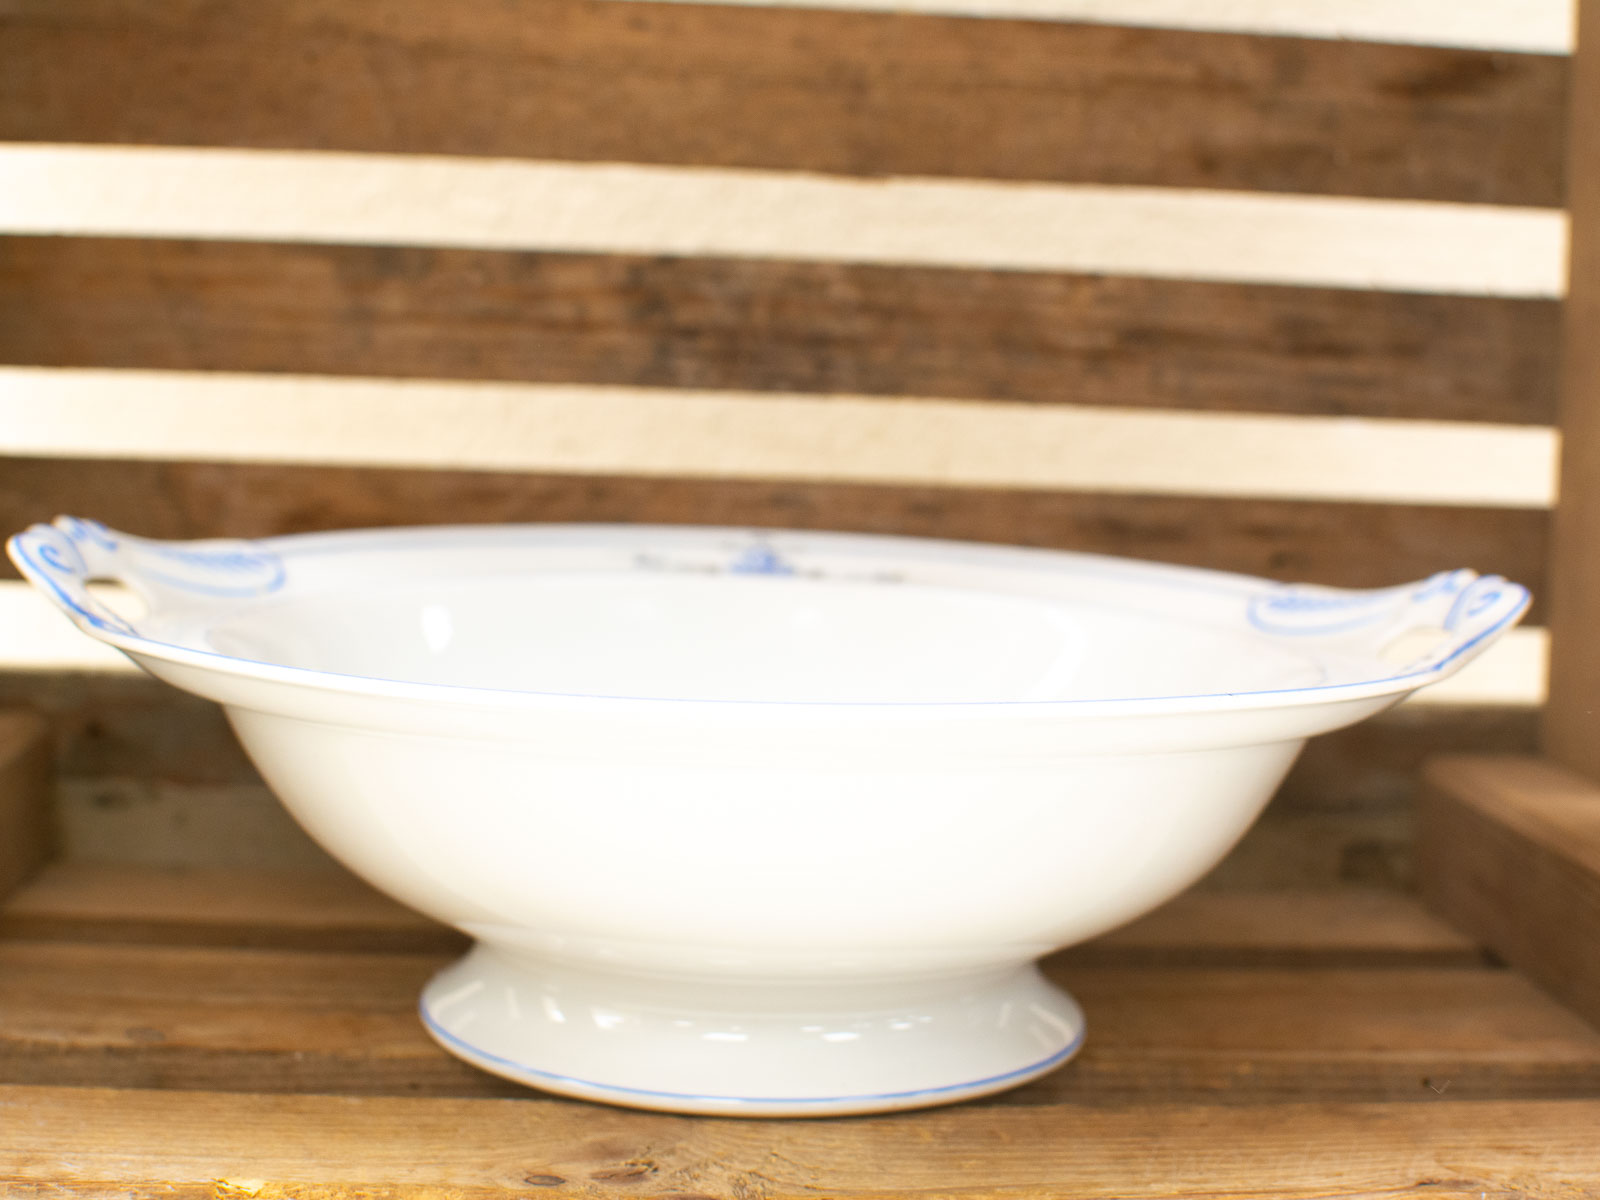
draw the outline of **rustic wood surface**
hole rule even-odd
[[[1517,974],[1503,970],[1405,967],[1109,967],[1048,963],[1047,976],[1069,988],[1090,1013],[1090,1043],[1070,1067],[990,1101],[990,1106],[1133,1103],[1154,1099],[1237,1103],[1316,1098],[1341,1101],[1589,1097],[1600,1095],[1600,1034]],[[415,1016],[418,990],[450,955],[19,942],[0,945],[0,1002],[7,1016],[0,1038],[0,1082],[375,1095],[521,1095],[518,1086],[468,1067],[436,1046]]]
[[[1543,758],[1460,757],[1440,760],[1428,766],[1423,792],[1417,847],[1419,882],[1428,902],[1600,1027],[1600,845],[1600,784]]]
[[[1600,1163],[1593,1137],[1600,1101],[1457,1104],[1300,1104],[1235,1107],[1160,1103],[1127,1108],[989,1109],[976,1121],[970,1109],[835,1122],[713,1120],[621,1113],[549,1101],[268,1096],[57,1088],[2,1088],[0,1120],[17,1133],[0,1155],[0,1183],[22,1200],[160,1195],[185,1200],[374,1200],[487,1200],[491,1197],[664,1196],[698,1200],[832,1196],[1182,1197],[1319,1200],[1330,1197],[1573,1198],[1600,1190]]]
[[[0,709],[0,902],[6,898],[48,859],[54,850],[54,833],[51,821],[51,787],[53,763],[50,725],[36,714]]]
[[[57,861],[46,865],[0,909],[0,939],[268,948],[280,950],[458,952],[466,945],[462,936],[371,889],[344,871],[237,870],[199,866],[159,870],[116,862]],[[1417,967],[1482,966],[1477,945],[1393,889],[1349,888],[1272,889],[1269,904],[1258,891],[1188,892],[1144,918],[1065,953],[1061,960],[1075,965],[1122,966],[1155,964],[1313,966],[1403,965]]]
[[[53,863],[0,909],[0,1189],[10,1196],[466,1197],[615,1194],[774,1198],[792,1195],[1444,1196],[1577,1195],[1600,1185],[1600,1033],[1396,893],[1354,889],[1186,896],[1131,927],[1049,961],[1047,971],[1075,991],[1091,1016],[1091,1041],[1077,1061],[1022,1090],[948,1109],[874,1118],[763,1122],[682,1118],[604,1108],[529,1091],[471,1069],[433,1045],[414,1016],[418,985],[461,947],[459,939],[341,875],[138,870],[125,866]]]
[[[984,489],[403,469],[56,459],[0,458],[0,528],[19,529],[62,512],[106,519],[128,531],[154,537],[263,536],[286,532],[415,524],[544,521],[652,522],[852,531],[968,539],[1116,554],[1282,579],[1356,587],[1386,586],[1425,577],[1447,565],[1470,565],[1544,591],[1547,513],[1535,510]]]
[[[456,937],[338,877],[210,871],[156,872],[67,864],[49,869],[8,904],[0,931],[0,1082],[32,1085],[63,1084],[259,1091],[335,1091],[352,1095],[529,1096],[515,1086],[466,1067],[431,1043],[414,1016],[419,985],[462,946]],[[1595,1096],[1600,1088],[1600,1034],[1511,972],[1486,965],[1470,945],[1393,893],[1344,890],[1187,897],[1139,924],[1051,960],[1046,970],[1080,996],[1096,1028],[1090,1046],[1069,1069],[973,1108],[1184,1101],[1254,1103],[1276,1098],[1368,1101]]]
[[[144,3],[139,0],[17,0],[0,16],[0,139],[280,147],[781,168],[863,175],[937,175],[1370,195],[1553,206],[1563,198],[1561,129],[1567,70],[1563,57],[1085,24],[708,5],[626,5],[560,0],[513,6],[478,0],[442,9],[423,0]]]
[[[0,243],[0,363],[448,378],[889,395],[1549,424],[1554,422],[1559,306],[1556,302],[1038,273],[790,262],[116,238],[14,237]]]
[[[1596,736],[1595,712],[1600,711],[1600,636],[1596,635],[1595,615],[1600,606],[1600,472],[1600,350],[1593,333],[1600,321],[1600,2],[1581,0],[1578,19],[1588,38],[1576,59],[1568,149],[1574,168],[1569,193],[1572,232],[1569,265],[1569,292],[1565,302],[1560,414],[1563,433],[1560,502],[1553,518],[1549,591],[1553,647],[1549,698],[1543,726],[1546,753],[1600,781],[1600,737]]]

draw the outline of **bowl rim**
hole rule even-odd
[[[6,550],[24,576],[87,634],[145,664],[146,659],[215,674],[347,695],[482,707],[665,707],[744,712],[802,711],[894,715],[1008,712],[1079,718],[1273,709],[1402,696],[1453,674],[1521,619],[1532,601],[1526,587],[1469,570],[1444,571],[1413,583],[1377,589],[1345,589],[1286,583],[1214,569],[1068,550],[940,538],[774,528],[642,523],[532,523],[384,527],[296,533],[249,540],[158,541],[118,532],[94,521],[64,516],[14,534]],[[1151,582],[1164,579],[1186,590],[1254,597],[1294,621],[1296,609],[1357,615],[1286,634],[1302,650],[1315,650],[1315,638],[1359,634],[1364,625],[1382,625],[1389,642],[1406,631],[1370,616],[1390,609],[1433,613],[1447,601],[1449,642],[1419,664],[1392,668],[1374,656],[1372,678],[1238,691],[1075,699],[902,700],[748,699],[620,695],[492,687],[388,678],[254,660],[150,637],[90,597],[88,581],[109,577],[133,585],[155,611],[154,596],[177,589],[201,602],[278,595],[286,586],[285,558],[334,555],[367,549],[412,550],[455,543],[534,535],[547,539],[641,541],[654,537],[701,546],[727,543],[743,549],[724,569],[728,575],[794,574],[790,560],[820,544],[863,552],[899,551],[956,561],[976,558],[1007,566],[1069,567]],[[171,573],[141,571],[125,561],[129,548],[159,556]],[[1252,600],[1243,614],[1258,636],[1285,632],[1263,626]]]

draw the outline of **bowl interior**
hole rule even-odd
[[[392,581],[381,589],[335,590],[264,601],[208,625],[202,637],[213,650],[236,658],[361,677],[506,690],[620,697],[730,701],[868,703],[931,703],[1108,699],[1298,688],[1320,683],[1325,672],[1308,656],[1249,637],[1083,601],[903,582],[884,583],[805,578],[574,571],[468,580]]]

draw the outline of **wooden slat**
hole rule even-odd
[[[1205,31],[1228,31],[1279,36],[1314,37],[1567,55],[1572,49],[1572,0],[1475,0],[1467,6],[1455,0],[1344,0],[1335,8],[1320,0],[805,0],[718,0],[727,3],[832,8],[856,11],[889,11],[1103,23]]]
[[[56,844],[50,809],[52,768],[51,727],[41,718],[31,713],[0,710],[0,902],[26,881],[51,855]]]
[[[1191,889],[1143,918],[1085,944],[1063,951],[1055,960],[1069,982],[1075,969],[1084,966],[1129,965],[1256,966],[1474,966],[1483,963],[1476,944],[1420,907],[1415,900],[1396,890],[1373,887],[1334,887],[1212,891]],[[27,904],[46,882],[42,876],[0,913],[9,913]]]
[[[1504,575],[1542,593],[1546,514],[1525,510],[1106,495],[1033,491],[474,472],[219,464],[0,458],[0,529],[16,530],[64,511],[104,519],[151,537],[262,536],[285,532],[413,524],[545,521],[649,522],[840,530],[1004,542],[1117,554],[1276,578],[1357,587],[1392,585],[1459,565]]]
[[[1600,1],[1584,0],[1580,7],[1580,39],[1572,101],[1568,151],[1574,168],[1571,188],[1572,226],[1569,278],[1570,296],[1565,306],[1560,415],[1563,434],[1561,502],[1552,527],[1551,617],[1554,649],[1544,732],[1546,753],[1600,781],[1600,740],[1594,733],[1595,712],[1600,708],[1600,639],[1593,616],[1600,607],[1600,557],[1594,549],[1600,539],[1600,348],[1592,334],[1600,320]]]
[[[534,472],[1013,489],[1538,509],[1554,502],[1558,442],[1553,430],[1540,427],[967,401],[609,386],[0,366],[0,451],[20,455]]]
[[[1514,973],[1480,968],[1103,967],[1052,961],[1046,974],[1072,990],[1089,1014],[1089,1043],[1072,1065],[998,1102],[1013,1106],[1126,1102],[1152,1097],[1253,1102],[1309,1095],[1332,1100],[1429,1100],[1447,1086],[1453,1100],[1593,1096],[1600,1081],[1600,1035]],[[346,1094],[516,1095],[528,1093],[463,1066],[432,1042],[415,1014],[417,991],[450,956],[11,941],[0,945],[0,1000],[7,1017],[0,1035],[0,1083],[226,1088],[244,1076],[257,1092],[337,1090]]]
[[[453,953],[465,948],[465,938],[377,892],[344,871],[239,870],[206,866],[160,869],[118,863],[59,860],[48,865],[0,907],[0,938],[155,945],[260,947],[289,950]],[[1475,945],[1392,889],[1352,888],[1273,889],[1266,903],[1261,892],[1187,892],[1143,919],[1066,953],[1061,960],[1075,967],[1131,965],[1289,966],[1472,966],[1480,962]]]
[[[19,143],[0,143],[0,231],[19,233],[697,256],[1090,273],[1162,278],[1540,298],[1560,297],[1565,289],[1566,213],[1557,209],[1172,188],[903,177],[865,179],[789,171],[314,151]]]
[[[332,864],[326,853],[295,824],[269,790],[260,784],[196,785],[141,778],[63,777],[58,783],[56,808],[63,856],[78,860],[123,862],[165,869],[214,865],[236,870],[327,870]],[[1274,889],[1354,885],[1403,889],[1412,879],[1413,822],[1410,808],[1300,809],[1289,805],[1271,807],[1202,884],[1209,889]]]
[[[15,1133],[0,1154],[0,1180],[22,1200],[157,1193],[183,1200],[252,1197],[262,1200],[348,1200],[377,1194],[402,1200],[545,1196],[811,1197],[972,1196],[1192,1197],[1289,1200],[1343,1196],[1572,1197],[1600,1188],[1600,1163],[1593,1142],[1600,1101],[1528,1103],[1212,1106],[1157,1104],[1130,1109],[951,1109],[910,1116],[839,1122],[767,1122],[640,1115],[554,1101],[384,1099],[353,1104],[341,1098],[152,1093],[114,1089],[6,1088],[0,1091],[0,1120]]]
[[[59,747],[59,769],[66,779],[120,779],[206,786],[253,784],[259,779],[237,744],[218,706],[136,673],[0,671],[0,706],[30,704],[48,719]],[[1403,811],[1411,804],[1421,763],[1428,757],[1456,753],[1528,754],[1535,749],[1538,717],[1536,709],[1501,706],[1444,706],[1408,705],[1310,742],[1280,791],[1278,806],[1305,812]]]
[[[861,175],[925,175],[1177,185],[1559,206],[1562,198],[1560,123],[1566,71],[1561,57],[1088,25],[695,5],[623,5],[561,0],[507,7],[480,0],[443,10],[423,0],[367,0],[338,4],[179,3],[152,7],[127,0],[8,4],[0,31],[0,139],[280,147],[786,168]]]
[[[1098,945],[1098,951],[1145,957],[1051,960],[1046,969],[1085,1002],[1092,1034],[1078,1060],[1027,1087],[980,1103],[863,1121],[732,1121],[630,1112],[544,1096],[471,1069],[433,1045],[414,1016],[415,990],[443,957],[392,950],[394,933],[423,923],[343,880],[211,872],[154,874],[67,864],[45,872],[7,910],[54,918],[66,939],[143,931],[147,945],[23,939],[15,924],[0,933],[0,1188],[9,1196],[264,1196],[347,1200],[375,1194],[468,1200],[527,1194],[740,1196],[1040,1194],[1305,1198],[1330,1195],[1584,1195],[1600,1178],[1592,1127],[1599,1121],[1600,1035],[1515,975],[1482,965],[1468,947],[1401,897],[1365,891],[1189,897]],[[1364,968],[1317,966],[1317,954],[1358,950],[1371,956]],[[201,944],[231,923],[253,948]],[[390,952],[333,944],[364,929]],[[273,929],[305,945],[288,951],[250,934]]]
[[[1409,703],[1356,725],[1309,741],[1278,794],[1277,805],[1302,811],[1407,811],[1414,801],[1422,763],[1435,756],[1464,753],[1527,754],[1535,750],[1539,710],[1529,707],[1463,705],[1446,707]]]
[[[1016,272],[767,261],[107,238],[15,237],[0,242],[0,361],[12,364],[369,375],[895,395],[1547,424],[1554,420],[1557,306],[1555,302]]]
[[[1418,841],[1419,875],[1423,893],[1439,911],[1600,1026],[1600,872],[1600,785],[1549,761],[1531,758],[1464,757],[1438,760],[1427,771]]]

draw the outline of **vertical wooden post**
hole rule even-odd
[[[1419,804],[1417,871],[1419,890],[1433,907],[1600,1026],[1600,961],[1592,949],[1600,943],[1600,0],[1580,0],[1578,42],[1568,114],[1568,203],[1572,231],[1568,298],[1565,308],[1560,418],[1563,440],[1560,493],[1552,533],[1550,573],[1551,681],[1543,728],[1546,761],[1466,757],[1429,764]]]
[[[1600,779],[1600,0],[1579,0],[1579,33],[1568,113],[1568,201],[1572,233],[1568,296],[1564,314],[1560,418],[1563,442],[1560,493],[1551,539],[1550,623],[1553,649],[1549,698],[1543,725],[1544,748],[1551,758],[1594,779]]]
[[[0,713],[0,902],[29,876],[53,853],[54,841],[50,815],[51,756],[48,725],[40,718],[26,712]]]

